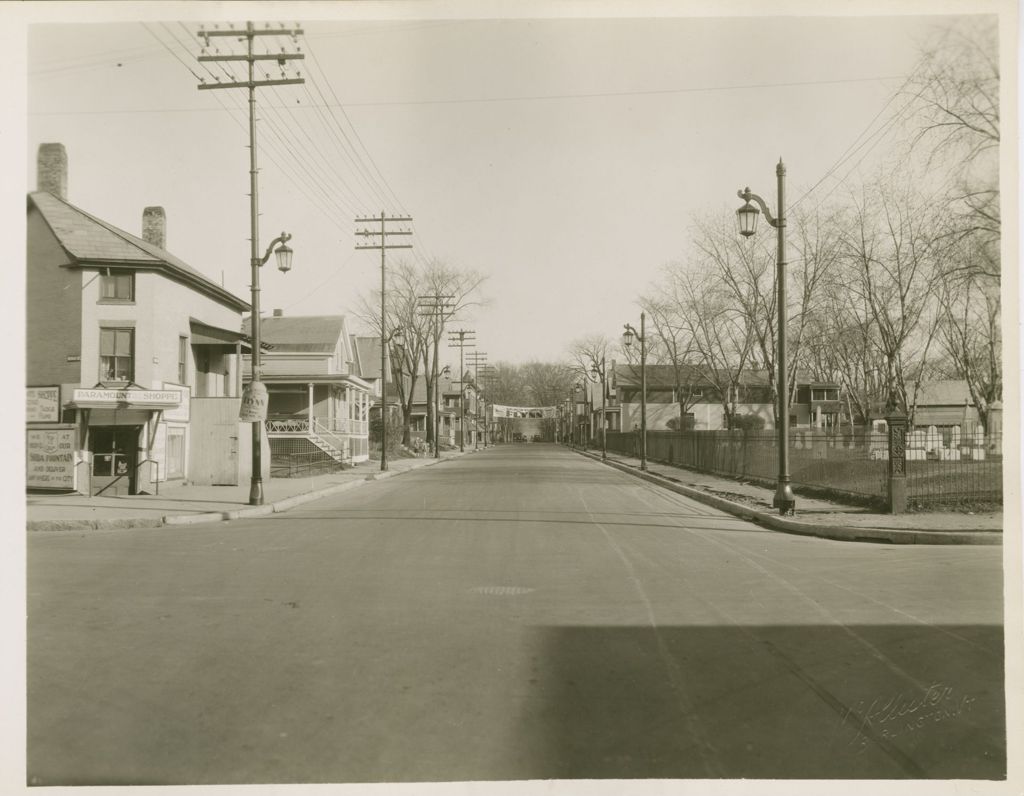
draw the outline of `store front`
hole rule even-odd
[[[87,467],[79,484],[79,491],[92,495],[132,495],[156,490],[160,481],[167,479],[169,467],[166,425],[163,421],[165,411],[171,412],[183,404],[181,390],[147,390],[136,387],[113,389],[99,387],[91,389],[75,389],[67,407],[75,411],[78,430],[80,457]]]
[[[131,425],[129,426],[98,426],[89,428],[89,439],[92,464],[91,483],[93,495],[108,495],[137,494],[137,468],[142,426]]]

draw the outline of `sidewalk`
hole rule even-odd
[[[782,518],[771,505],[775,489],[677,467],[649,462],[646,474],[640,470],[640,459],[609,453],[607,457],[608,465],[724,511],[779,531],[847,541],[887,542],[898,544],[965,544],[1002,545],[1003,512],[988,512],[973,514],[957,512],[921,512],[893,515],[880,513],[864,508],[796,494],[797,508],[795,516]],[[601,453],[576,451],[600,462]]]
[[[410,470],[450,460],[465,454],[456,451],[445,451],[439,460],[432,457],[389,459],[389,470],[381,473],[378,461],[368,461],[340,472],[306,477],[268,479],[263,482],[265,505],[248,506],[249,482],[236,486],[161,486],[159,495],[109,496],[88,497],[80,494],[31,494],[27,496],[27,529],[31,531],[159,527],[165,525],[183,525],[265,515],[288,510],[296,505],[360,486],[370,481],[396,476]]]

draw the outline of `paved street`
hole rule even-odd
[[[31,784],[342,782],[619,778],[1001,778],[1005,775],[1000,547],[902,546],[831,541],[769,532],[549,444],[493,448],[268,517],[195,527],[29,534],[28,771]]]

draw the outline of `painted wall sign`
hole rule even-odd
[[[76,431],[74,427],[57,429],[27,429],[26,456],[26,485],[30,488],[37,488],[75,490],[75,453],[74,448]]]
[[[60,386],[43,386],[41,387],[28,387],[26,391],[26,420],[31,423],[38,422],[60,422]]]

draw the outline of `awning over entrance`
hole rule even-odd
[[[217,327],[202,322],[190,317],[190,332],[191,336],[190,343],[194,345],[234,346],[240,344],[243,351],[251,352],[251,339],[239,331],[234,331]],[[269,344],[261,344],[261,349],[270,349]]]

